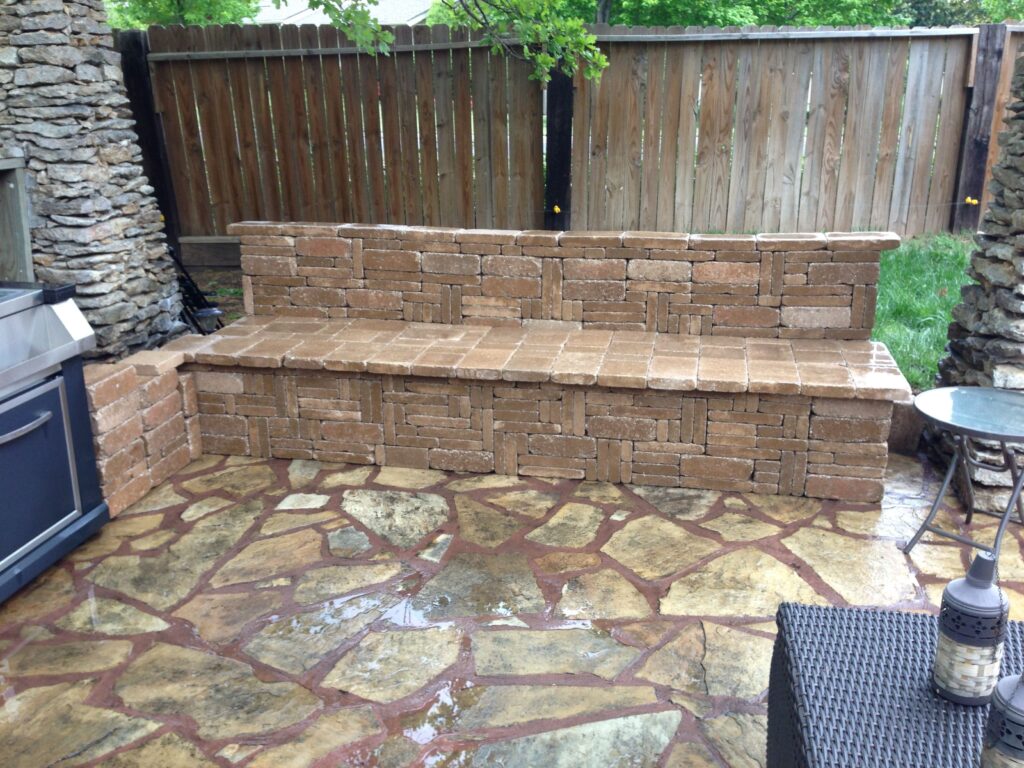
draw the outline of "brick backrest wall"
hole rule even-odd
[[[240,238],[246,311],[253,314],[301,317],[366,317],[437,323],[515,325],[531,321],[571,321],[586,327],[679,333],[798,338],[868,339],[874,319],[880,253],[900,244],[893,233],[718,235],[690,235],[677,233],[468,230],[418,227],[245,222],[229,227]]]

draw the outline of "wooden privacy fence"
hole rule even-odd
[[[710,34],[702,30],[641,36],[613,30],[604,38],[610,65],[598,84],[577,78],[574,111],[573,160],[573,226],[584,228],[646,229],[703,232],[806,231],[890,229],[904,235],[947,229],[954,195],[974,30],[854,31],[758,31],[743,37]]]
[[[396,27],[394,52],[385,58],[361,54],[332,27],[172,27],[119,35],[127,73],[149,70],[150,83],[128,82],[146,153],[173,233],[194,241],[222,237],[229,222],[246,219],[336,221],[514,228],[643,229],[700,232],[804,231],[886,229],[906,235],[975,226],[980,209],[962,204],[965,196],[981,197],[1009,87],[1010,53],[1017,50],[1021,28],[986,24],[979,29],[854,30],[593,28],[611,63],[598,83],[556,76],[546,91],[533,80],[526,62],[492,54],[476,37],[444,27]]]
[[[229,223],[245,219],[335,221],[495,227],[541,226],[543,211],[542,88],[528,78],[532,69],[520,60],[491,55],[485,47],[468,47],[466,34],[443,27],[396,27],[396,47],[391,56],[357,55],[354,47],[334,27],[301,26],[155,27],[148,30],[155,105],[161,117],[169,171],[177,203],[182,236],[223,235]]]

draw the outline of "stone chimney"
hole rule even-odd
[[[142,172],[141,158],[110,28],[106,24],[102,0],[0,0],[0,156],[24,156],[29,203],[29,223],[36,280],[78,285],[78,303],[97,332],[99,356],[118,356],[132,349],[154,346],[183,329],[179,320],[181,301],[175,270],[164,243],[163,223],[150,186]]]
[[[990,187],[992,197],[975,239],[979,249],[973,253],[968,273],[977,283],[962,287],[962,301],[953,311],[954,322],[950,325],[947,355],[939,364],[939,386],[969,385],[1024,390],[1024,57],[1016,59],[1011,89],[1013,101],[1007,106],[1004,131],[998,137],[1000,151]],[[978,508],[1002,512],[1008,499],[1011,481],[1008,473],[998,474],[981,470],[972,470]],[[928,435],[931,447],[947,457],[953,452],[949,439]],[[1001,455],[994,445],[983,453],[983,458],[1001,464]]]

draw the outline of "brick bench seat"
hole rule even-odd
[[[169,348],[183,350],[186,361],[210,365],[332,371],[487,381],[532,382],[612,388],[792,395],[906,402],[910,400],[910,389],[885,346],[877,342],[669,335],[646,332],[563,328],[545,325],[506,327],[431,324],[384,320],[346,319],[322,321],[257,316],[244,318],[209,337],[193,337]]]
[[[910,390],[884,346],[870,341],[696,336],[568,327],[545,323],[515,327],[435,324],[356,318],[327,320],[254,315],[207,337],[187,337],[164,347],[183,356],[182,374],[193,378],[205,452],[565,478],[868,501],[880,500],[893,400],[909,400]]]

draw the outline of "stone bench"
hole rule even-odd
[[[210,337],[188,337],[167,347],[183,354],[197,391],[203,449],[207,452],[568,478],[871,501],[880,499],[892,400],[908,397],[906,383],[883,346],[876,342],[700,336],[592,329],[447,325],[356,318],[312,321],[300,318],[249,317]]]
[[[182,355],[181,375],[196,394],[202,448],[207,452],[596,480],[869,501],[881,498],[892,403],[909,399],[909,388],[884,346],[867,340],[873,323],[879,253],[899,243],[888,233],[808,235],[705,236],[670,233],[539,232],[248,222],[231,227],[241,239],[246,318],[209,337],[185,337],[165,349]]]

